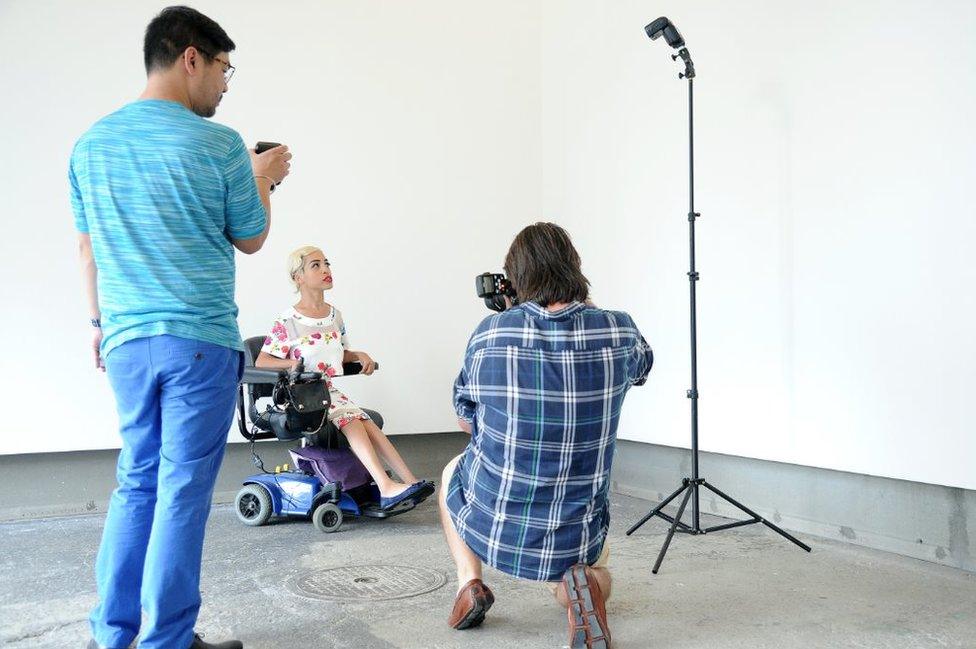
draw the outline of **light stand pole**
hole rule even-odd
[[[774,524],[765,519],[710,484],[699,476],[697,354],[697,325],[696,284],[700,278],[696,268],[695,243],[695,221],[701,215],[694,210],[694,139],[693,86],[696,73],[691,57],[679,32],[667,18],[661,17],[645,27],[646,34],[653,40],[663,35],[670,46],[679,51],[671,56],[673,60],[682,59],[686,70],[678,75],[679,79],[687,79],[688,89],[689,157],[689,210],[687,216],[689,227],[689,245],[690,267],[688,272],[690,295],[690,322],[691,388],[686,393],[691,402],[692,474],[690,478],[683,478],[679,487],[630,528],[625,534],[630,535],[656,515],[671,524],[652,571],[657,574],[675,533],[679,532],[694,535],[700,535],[741,526],[761,523],[810,553],[811,548]],[[701,528],[699,488],[704,487],[752,518],[706,528]],[[684,493],[675,518],[663,513],[662,509]],[[690,526],[681,520],[690,499],[692,504],[692,518]]]

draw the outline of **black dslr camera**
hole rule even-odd
[[[486,272],[476,276],[476,292],[479,298],[482,298],[489,309],[499,312],[505,311],[508,307],[504,298],[509,297],[512,305],[517,304],[516,292],[510,281],[502,274],[495,274]]]

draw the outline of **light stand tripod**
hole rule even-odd
[[[667,18],[661,17],[645,27],[645,31],[652,40],[664,35],[669,45],[679,50],[677,55],[671,55],[673,60],[682,59],[686,70],[679,74],[679,79],[687,79],[688,85],[689,147],[689,211],[687,216],[689,224],[690,268],[688,274],[690,291],[691,389],[686,392],[691,402],[692,457],[692,477],[682,479],[680,487],[651,510],[625,533],[629,536],[655,515],[670,523],[669,530],[652,571],[657,575],[675,532],[697,535],[758,523],[762,523],[800,547],[809,552],[811,548],[710,484],[699,476],[697,358],[696,284],[699,278],[695,262],[695,221],[701,215],[694,210],[694,175],[693,80],[695,76],[694,65],[681,35]],[[702,528],[700,523],[699,488],[704,487],[752,518],[706,528]],[[675,518],[663,513],[662,509],[683,493],[684,494]],[[681,520],[690,499],[692,503],[692,521],[690,526]]]

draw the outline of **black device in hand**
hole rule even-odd
[[[281,143],[258,141],[255,147],[255,154],[261,154],[271,149],[281,146]],[[281,183],[277,182],[273,185],[276,187]]]
[[[505,311],[507,307],[505,297],[510,298],[512,305],[517,304],[516,292],[510,281],[502,274],[495,274],[486,272],[476,276],[476,292],[479,298],[483,298],[486,305],[489,309],[499,312]]]
[[[258,154],[264,153],[266,151],[277,147],[282,145],[280,143],[259,141],[255,147],[255,153]]]

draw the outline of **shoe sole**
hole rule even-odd
[[[435,485],[429,483],[413,494],[411,497],[415,504],[419,504],[431,496],[435,491]]]
[[[491,607],[494,601],[494,597],[489,594],[488,597],[475,597],[473,607],[453,628],[459,630],[463,630],[480,626],[483,622],[487,612]]]
[[[566,587],[566,591],[571,601],[569,609],[573,617],[573,633],[570,645],[571,649],[610,649],[607,629],[602,625],[596,612],[585,570],[580,567],[574,567],[564,575],[563,580]],[[599,630],[599,636],[595,639],[591,636],[593,630]],[[587,627],[592,632],[587,634]]]

